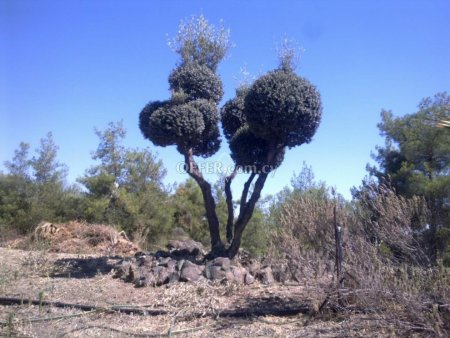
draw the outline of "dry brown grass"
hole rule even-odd
[[[91,224],[73,221],[68,223],[58,224],[43,222],[37,227],[32,235],[21,239],[16,239],[4,244],[8,247],[29,250],[46,250],[50,252],[93,254],[96,253],[106,255],[132,255],[139,251],[139,247],[128,239],[124,233],[118,231],[111,226],[99,224]]]
[[[395,330],[371,314],[357,313],[343,313],[333,314],[327,310],[316,312],[327,295],[327,290],[320,281],[319,275],[315,282],[306,279],[297,284],[264,286],[260,284],[244,287],[233,284],[217,284],[206,282],[187,284],[179,283],[169,287],[149,288],[135,288],[130,284],[112,278],[112,272],[100,271],[88,276],[80,275],[55,275],[59,270],[61,262],[80,261],[97,262],[102,258],[97,255],[80,255],[43,252],[37,253],[0,248],[0,254],[7,270],[3,269],[1,273],[21,272],[2,288],[1,296],[38,299],[40,294],[44,300],[80,304],[90,304],[106,309],[112,306],[122,306],[150,310],[164,310],[166,315],[150,316],[127,315],[115,312],[97,311],[86,313],[76,309],[28,305],[0,306],[1,334],[34,337],[120,337],[127,336],[126,332],[136,335],[160,334],[167,337],[170,328],[174,336],[189,337],[251,337],[255,336],[272,337],[329,337],[344,336],[365,337],[371,335],[385,336]],[[292,316],[265,315],[236,318],[222,316],[228,311],[251,312],[256,309],[267,309],[268,313],[281,309],[295,308],[306,304],[316,311]],[[46,261],[44,265],[32,263],[33,269],[29,269],[29,259]],[[49,274],[46,266],[53,266],[54,272]],[[195,330],[186,332],[176,332],[191,329]]]

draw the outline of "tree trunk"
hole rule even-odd
[[[203,177],[196,163],[193,158],[192,149],[190,149],[184,154],[185,158],[185,169],[190,176],[196,181],[200,188],[202,192],[206,213],[206,217],[208,222],[210,234],[211,242],[211,253],[214,255],[220,255],[224,250],[224,246],[222,242],[220,237],[219,224],[218,218],[216,212],[216,206],[215,201],[212,194],[211,185]]]
[[[227,242],[230,244],[233,238],[233,234],[232,230],[234,219],[234,209],[233,205],[231,188],[231,184],[237,173],[237,168],[235,168],[230,176],[226,177],[225,182],[225,186],[226,202],[228,211],[228,215],[226,229],[226,234]]]
[[[264,186],[268,173],[260,173],[255,183],[255,187],[251,196],[250,200],[246,203],[237,220],[234,227],[234,235],[233,240],[230,246],[227,251],[227,256],[232,259],[237,253],[241,244],[241,240],[243,232],[246,226],[250,220],[253,214],[254,209],[257,202],[260,197],[261,192]]]

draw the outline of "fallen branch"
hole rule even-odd
[[[23,322],[30,323],[42,322],[55,320],[59,320],[71,318],[84,316],[92,314],[102,312],[97,310],[93,310],[91,311],[74,314],[65,315],[50,317],[39,318],[23,319],[15,319],[14,324]],[[6,326],[10,324],[8,322],[0,321],[0,326]]]
[[[147,316],[154,316],[171,314],[170,312],[163,310],[159,310],[141,309],[132,305],[127,307],[113,306],[98,306],[86,304],[78,304],[58,302],[44,301],[20,298],[0,297],[0,305],[23,305],[28,304],[32,305],[51,306],[61,308],[71,308],[86,311],[93,311],[114,312],[128,314]],[[244,318],[252,316],[265,316],[269,315],[278,316],[291,316],[299,314],[309,314],[311,311],[311,307],[307,305],[303,305],[295,308],[261,308],[255,307],[250,309],[236,310],[226,310],[218,312],[220,317],[235,318]],[[184,318],[188,317],[192,317],[196,318],[205,316],[205,313],[194,313],[189,315],[179,316]]]
[[[168,314],[168,312],[163,310],[156,310],[133,308],[113,306],[108,307],[104,307],[86,304],[79,304],[59,302],[55,302],[40,300],[26,299],[20,298],[0,297],[0,305],[27,305],[50,306],[60,308],[69,308],[78,309],[84,311],[94,311],[117,312],[127,314],[133,314],[147,316],[147,315],[151,316],[164,315]]]

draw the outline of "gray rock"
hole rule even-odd
[[[164,257],[166,258],[160,258],[158,261],[158,265],[170,268],[175,268],[177,261],[169,257]]]
[[[175,268],[177,271],[181,271],[182,268],[185,262],[185,261],[186,260],[182,259],[178,261],[176,261],[176,264]]]
[[[138,266],[141,267],[145,267],[152,268],[156,263],[154,256],[150,256],[144,255],[146,256],[139,257],[136,261]]]
[[[207,266],[218,266],[227,271],[230,270],[231,264],[231,262],[229,258],[225,257],[218,257],[212,260],[207,263]]]
[[[124,278],[128,275],[129,271],[129,266],[130,268],[131,264],[129,261],[122,261],[114,267],[114,272],[112,277],[115,278]]]
[[[248,273],[245,275],[245,279],[244,281],[246,285],[250,285],[250,284],[254,283],[255,279],[250,273]]]
[[[281,265],[275,265],[271,267],[273,276],[276,281],[279,282],[283,283],[287,281],[291,278],[291,273],[289,270],[288,266],[283,264],[279,264]]]
[[[152,273],[148,273],[139,277],[134,280],[134,283],[136,287],[142,287],[153,286],[154,284],[154,274]]]
[[[225,280],[230,281],[234,280],[234,276],[231,270],[225,270],[223,269],[219,266],[207,266],[205,270],[205,274],[206,278],[215,281],[221,281]]]
[[[202,244],[191,239],[187,239],[189,240],[172,240],[168,242],[167,248],[172,252],[177,251],[184,252],[190,255],[196,256],[204,253],[204,249]]]
[[[247,269],[252,275],[256,275],[256,274],[261,268],[260,262],[254,259],[250,259],[250,261],[247,267]]]
[[[178,282],[180,279],[180,273],[176,271],[174,271],[170,274],[168,283],[170,284]]]
[[[174,268],[171,268],[158,266],[158,268],[163,268],[158,270],[160,271],[154,273],[155,277],[154,281],[154,285],[157,286],[163,285],[169,283],[171,279],[172,274],[176,272],[175,271]]]
[[[244,284],[245,282],[245,278],[248,273],[246,269],[242,267],[235,266],[231,266],[231,271],[234,277],[234,281],[238,282],[236,283]]]
[[[204,266],[200,266],[193,263],[189,261],[185,261],[181,269],[180,277],[180,281],[189,282],[193,282],[198,280],[202,274],[203,270],[204,270]]]
[[[268,266],[260,270],[256,273],[256,278],[262,282],[264,284],[265,284],[269,285],[274,283],[275,281],[275,280],[272,273],[272,269]]]

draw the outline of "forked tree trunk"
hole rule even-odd
[[[211,239],[211,251],[209,257],[227,256],[232,259],[237,253],[240,247],[243,232],[252,217],[256,204],[259,199],[269,172],[259,173],[253,191],[249,200],[247,201],[250,185],[257,174],[253,172],[245,184],[241,197],[240,208],[240,212],[238,218],[234,224],[234,233],[233,235],[232,227],[234,219],[234,211],[232,202],[231,183],[236,175],[237,171],[235,169],[232,174],[225,179],[225,189],[228,212],[227,227],[227,240],[232,240],[230,245],[226,251],[220,237],[219,224],[218,218],[216,212],[216,205],[212,194],[211,185],[205,180],[193,158],[193,152],[190,148],[184,155],[185,159],[185,168],[187,172],[198,184],[202,192]],[[267,163],[272,163],[277,150],[274,146],[269,152],[267,159]]]
[[[260,173],[255,183],[255,186],[249,201],[243,204],[241,199],[241,210],[238,218],[234,226],[234,235],[233,240],[230,246],[227,250],[227,256],[232,259],[237,253],[241,244],[242,235],[244,230],[246,226],[249,222],[253,214],[255,206],[260,197],[263,188],[268,174],[266,173]],[[248,188],[247,191],[244,187],[245,196],[248,192]],[[252,174],[251,179],[254,179],[254,174]],[[247,182],[251,183],[250,178]]]

